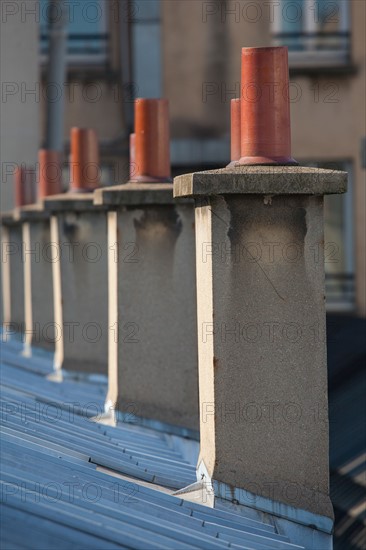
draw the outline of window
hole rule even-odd
[[[107,59],[108,47],[107,17],[108,4],[108,0],[79,0],[76,2],[65,2],[61,3],[62,9],[66,10],[65,16],[66,22],[68,62],[75,63],[105,63]],[[40,0],[40,20],[41,54],[45,62],[49,51],[49,21],[51,17],[57,22],[61,19],[61,8],[56,8],[53,13],[50,0]]]
[[[162,76],[161,57],[161,27],[160,0],[140,0],[132,5],[131,22],[132,50],[134,91],[136,96],[144,97],[157,98],[161,97]]]
[[[331,311],[342,311],[353,310],[355,306],[355,280],[354,275],[353,204],[352,181],[352,167],[350,163],[344,162],[310,162],[301,164],[315,167],[336,170],[348,171],[348,192],[341,195],[327,195],[324,199],[324,236],[325,268],[325,280],[327,309]]]
[[[288,45],[290,66],[335,66],[344,65],[349,62],[350,44],[349,21],[349,12],[350,4],[349,0],[273,0],[273,11],[274,15],[273,26],[273,40],[275,45]]]

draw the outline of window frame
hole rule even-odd
[[[98,37],[100,36],[104,38],[105,46],[105,50],[99,54],[97,53],[86,53],[76,54],[70,53],[69,48],[70,44],[69,41],[71,36],[75,36],[74,33],[67,35],[67,46],[66,57],[68,66],[98,66],[107,64],[109,59],[110,36],[109,13],[109,9],[108,0],[92,0],[91,4],[98,2],[101,6],[102,17],[100,21],[100,32],[98,32]],[[49,57],[49,53],[43,53],[41,49],[42,37],[42,29],[40,23],[40,61],[42,65],[47,65]],[[87,33],[84,34],[88,37]]]
[[[132,70],[133,81],[136,92],[140,97],[160,98],[162,95],[163,76],[162,71],[162,10],[163,8],[161,0],[144,0],[136,5],[130,21],[131,38]]]
[[[313,44],[320,36],[315,15],[319,0],[303,0],[303,10],[304,22],[302,32],[297,34],[304,36],[305,40],[303,44],[305,46],[303,50],[293,50],[289,46],[289,62],[290,68],[307,68],[311,67],[322,68],[320,67],[329,68],[348,66],[350,64],[351,46],[350,11],[352,9],[348,0],[337,0],[340,4],[338,28],[336,32],[343,36],[345,47],[338,49],[316,49]],[[283,45],[284,37],[286,33],[283,29],[283,24],[282,13],[284,8],[282,2],[277,0],[272,0],[273,6],[272,40],[275,45]],[[333,33],[324,33],[330,37]],[[310,38],[313,34],[313,40]],[[285,2],[289,0],[282,0]]]
[[[343,159],[335,159],[331,160],[327,159],[316,160],[310,159],[303,159],[299,165],[320,168],[326,166],[330,170],[333,163],[337,165],[336,169],[340,169],[339,165],[343,165],[341,169],[348,173],[348,188],[346,193],[340,196],[342,201],[342,212],[344,227],[342,235],[342,242],[344,257],[344,270],[338,274],[332,277],[335,281],[338,275],[340,280],[348,281],[351,289],[348,293],[352,295],[352,301],[342,296],[338,300],[330,301],[327,294],[327,280],[329,281],[328,286],[331,284],[332,274],[325,272],[326,310],[329,312],[354,312],[356,309],[356,266],[355,262],[354,207],[354,187],[353,164],[351,160]],[[327,200],[325,195],[324,200]]]

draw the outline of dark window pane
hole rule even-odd
[[[78,0],[76,3],[63,4],[63,6],[70,6],[66,18],[67,22],[68,46],[67,50],[70,57],[91,57],[96,56],[99,60],[107,55],[108,36],[106,32],[107,4],[105,0]],[[40,0],[40,16],[41,50],[41,54],[48,54],[49,46],[48,30],[50,13],[50,4],[49,0]],[[61,16],[57,11],[55,17]]]

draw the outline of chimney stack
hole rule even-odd
[[[17,333],[24,331],[24,322],[25,318],[24,307],[24,284],[22,226],[18,215],[19,209],[4,213],[1,213],[1,236],[2,258],[2,272],[1,277],[3,312],[4,337],[9,338]],[[21,197],[17,197],[18,202]]]
[[[266,103],[262,98],[255,102],[243,95],[241,101],[241,165],[230,166],[224,169],[184,175],[174,179],[175,197],[194,197],[196,209],[196,239],[200,419],[200,454],[197,466],[197,479],[211,488],[215,496],[281,517],[311,530],[310,538],[330,535],[333,527],[333,512],[329,494],[327,375],[325,325],[323,200],[324,194],[341,193],[346,191],[347,173],[291,166],[289,108],[281,93],[288,80],[286,48],[250,48],[243,50],[243,91],[250,82],[261,88],[270,81],[281,84],[279,93],[275,85],[273,103]],[[272,163],[277,166],[248,166]]]
[[[38,155],[38,204],[23,208],[20,215],[22,223],[22,233],[24,248],[23,260],[24,264],[25,330],[25,351],[30,354],[33,347],[40,347],[53,351],[55,347],[55,342],[60,332],[55,325],[54,318],[52,266],[54,243],[51,243],[50,228],[50,212],[44,208],[44,198],[60,194],[62,190],[62,180],[61,157],[59,152],[41,148]]]
[[[3,262],[2,283],[3,307],[3,320],[6,331],[8,337],[15,333],[24,333],[25,321],[24,268],[24,254],[23,229],[21,217],[21,211],[24,206],[31,205],[36,202],[36,175],[34,169],[20,165],[15,169],[13,177],[15,205],[15,210],[1,215],[1,223],[2,227],[1,236],[1,242],[4,258]]]
[[[198,402],[195,265],[186,259],[194,256],[195,245],[194,226],[194,209],[191,201],[174,202],[170,175],[168,101],[164,99],[137,99],[135,106],[135,136],[136,154],[135,175],[129,184],[100,189],[95,192],[95,203],[108,207],[109,301],[109,387],[106,408],[115,418],[144,425],[177,434],[198,437]]]
[[[56,252],[52,265],[53,291],[53,303],[55,326],[58,333],[55,343],[55,378],[70,372],[86,375],[107,374],[108,338],[107,320],[108,316],[107,283],[108,278],[107,259],[107,226],[105,209],[94,206],[93,192],[99,185],[100,181],[99,154],[96,130],[89,129],[71,128],[70,189],[68,193],[48,197],[44,200],[45,210],[51,214],[50,226],[51,241]]]
[[[49,214],[44,210],[42,200],[47,195],[60,192],[61,175],[58,152],[42,150],[39,153],[38,190],[36,190],[36,171],[20,165],[15,171],[14,176],[15,199],[17,207],[13,213],[2,217],[3,231],[2,240],[9,255],[4,263],[4,274],[2,283],[4,299],[4,320],[8,332],[25,332],[24,341],[27,350],[31,346],[53,345],[54,341],[52,278],[51,260],[45,257],[50,248]],[[37,195],[41,202],[37,203]]]

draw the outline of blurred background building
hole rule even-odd
[[[362,372],[365,352],[364,321],[359,318],[366,315],[365,279],[365,172],[366,168],[365,121],[365,26],[366,4],[363,0],[223,0],[217,1],[193,0],[53,0],[60,10],[58,19],[67,7],[65,77],[60,87],[49,80],[50,36],[50,0],[3,0],[1,4],[1,113],[2,211],[14,205],[12,184],[14,167],[20,164],[35,165],[39,148],[47,145],[49,126],[64,135],[63,145],[66,184],[70,127],[95,127],[100,140],[102,181],[106,186],[127,181],[129,172],[129,138],[133,125],[133,102],[136,97],[167,97],[170,101],[172,145],[171,152],[174,175],[184,172],[221,167],[229,163],[230,99],[240,96],[240,49],[247,46],[287,45],[289,49],[293,155],[301,164],[345,170],[349,173],[349,191],[346,195],[326,197],[326,224],[325,239],[331,433],[332,496],[337,516],[336,543],[338,548],[359,548],[365,520],[365,506],[358,505],[365,485],[363,454],[365,450],[364,376]],[[54,128],[50,113],[51,103],[64,104],[63,128]]]
[[[54,18],[60,20],[61,8],[66,9],[66,71],[63,86],[51,84],[48,79],[50,0],[2,2],[1,64],[2,68],[2,120],[1,141],[3,209],[12,205],[12,163],[35,164],[38,147],[46,145],[47,103],[64,102],[64,159],[67,160],[70,126],[93,127],[97,130],[101,145],[103,184],[120,183],[128,179],[128,137],[133,125],[133,101],[135,97],[167,97],[170,101],[172,141],[172,161],[174,174],[225,165],[229,158],[229,108],[231,99],[240,96],[240,48],[247,46],[288,45],[290,54],[291,98],[293,155],[302,164],[346,170],[349,174],[349,191],[346,195],[326,198],[326,237],[327,302],[329,310],[366,312],[365,301],[365,180],[365,2],[357,0],[286,0],[258,1],[80,0],[73,2],[56,0],[60,7]]]

